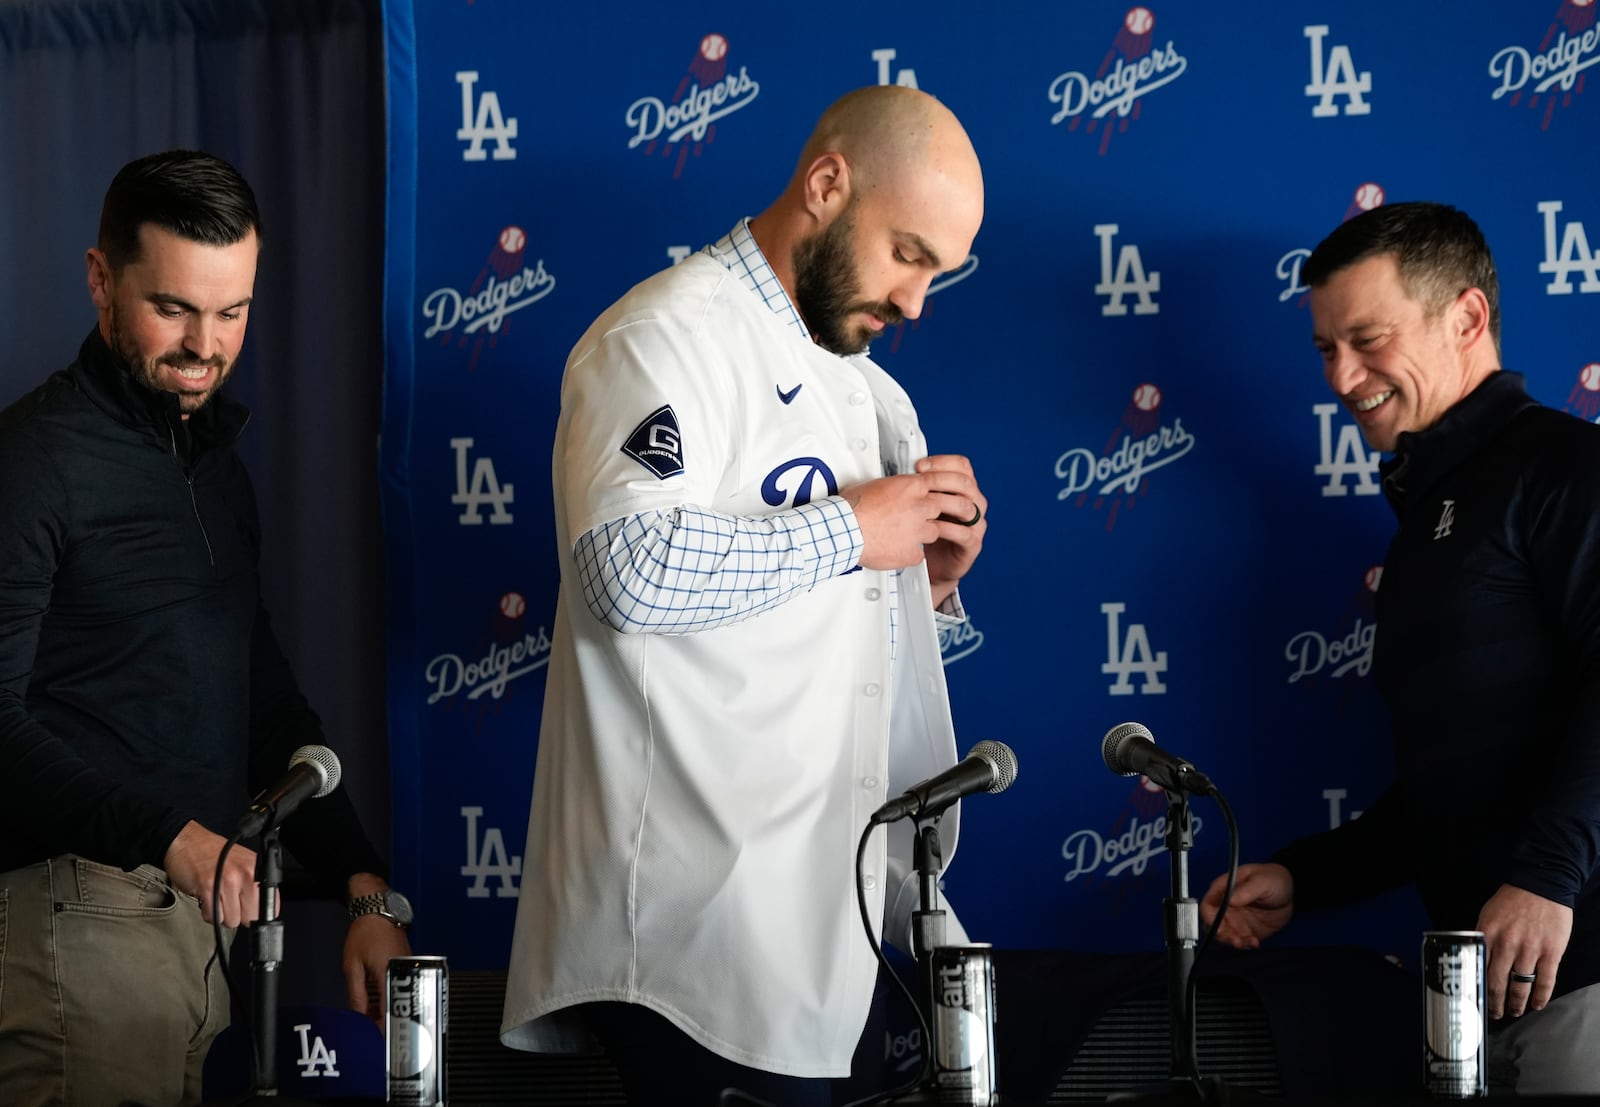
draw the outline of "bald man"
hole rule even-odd
[[[877,86],[848,94],[823,114],[783,195],[712,246],[636,286],[589,327],[567,360],[553,462],[561,584],[501,1039],[513,1047],[556,1052],[605,1045],[636,1103],[707,1102],[728,1085],[779,1103],[827,1103],[828,1078],[847,1075],[873,996],[877,968],[856,907],[854,862],[859,837],[884,799],[955,763],[956,749],[938,642],[938,625],[966,619],[956,587],[980,553],[987,504],[966,457],[929,453],[909,397],[864,351],[885,328],[919,316],[932,279],[965,262],[983,215],[983,185],[977,157],[962,126],[945,106],[919,90]],[[907,823],[874,833],[864,856],[865,892],[875,928],[904,948],[919,900]],[[941,820],[944,858],[954,855],[958,812]]]

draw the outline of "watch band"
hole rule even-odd
[[[410,920],[398,918],[389,906],[388,897],[393,893],[386,891],[353,897],[349,902],[348,914],[351,920],[368,915],[377,915],[384,918],[402,930],[409,928]]]

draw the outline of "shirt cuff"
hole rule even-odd
[[[771,518],[782,520],[782,525],[795,541],[809,551],[814,567],[815,579],[821,580],[844,574],[858,567],[864,550],[864,539],[853,511],[845,499],[834,496],[803,505]]]
[[[936,626],[955,626],[963,624],[968,621],[968,617],[960,598],[958,587],[950,593],[935,610],[935,618]]]

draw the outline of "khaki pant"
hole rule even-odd
[[[1600,1095],[1600,1057],[1595,1048],[1600,1039],[1600,984],[1593,984],[1555,998],[1541,1011],[1527,1013],[1487,1036],[1486,1063],[1490,1095],[1509,1093],[1521,1096]]]
[[[212,928],[203,921],[196,900],[171,889],[162,870],[147,865],[130,872],[69,855],[0,874],[0,1096],[8,1107],[115,1107],[128,1101],[152,1107],[199,1103],[202,1067],[210,1042],[229,1022],[229,1001],[220,966],[215,962]]]

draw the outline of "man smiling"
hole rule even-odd
[[[223,865],[215,907],[211,893],[221,851],[253,793],[282,776],[296,747],[321,742],[321,724],[303,698],[260,604],[259,529],[251,483],[233,447],[249,413],[216,393],[231,375],[245,336],[260,244],[260,220],[251,188],[229,164],[203,153],[171,150],[129,163],[107,189],[97,245],[86,252],[88,289],[98,317],[73,364],[0,413],[0,1020],[0,1098],[11,1104],[197,1103],[205,1052],[230,1015],[210,922],[234,929],[255,920],[260,905],[251,848],[234,848]],[[343,790],[304,806],[283,828],[283,842],[329,889],[352,900],[344,964],[351,1006],[366,1011],[369,985],[381,989],[388,957],[409,952],[404,934],[382,909],[394,894]]]
[[[1600,1033],[1600,444],[1600,428],[1538,404],[1526,394],[1521,376],[1501,370],[1498,280],[1486,241],[1467,215],[1437,203],[1380,206],[1343,224],[1317,247],[1302,271],[1311,292],[1313,331],[1328,382],[1374,447],[1394,455],[1383,463],[1384,492],[1400,525],[1386,556],[1379,595],[1373,673],[1393,720],[1397,779],[1356,821],[1291,844],[1266,864],[1244,866],[1220,938],[1250,949],[1286,924],[1294,910],[1345,902],[1414,881],[1436,929],[1484,931],[1487,946],[1488,1060],[1489,1090],[1534,1094],[1600,1094],[1600,1065],[1592,1045]],[[1214,917],[1226,878],[1217,878],[1201,907],[1207,921]]]

